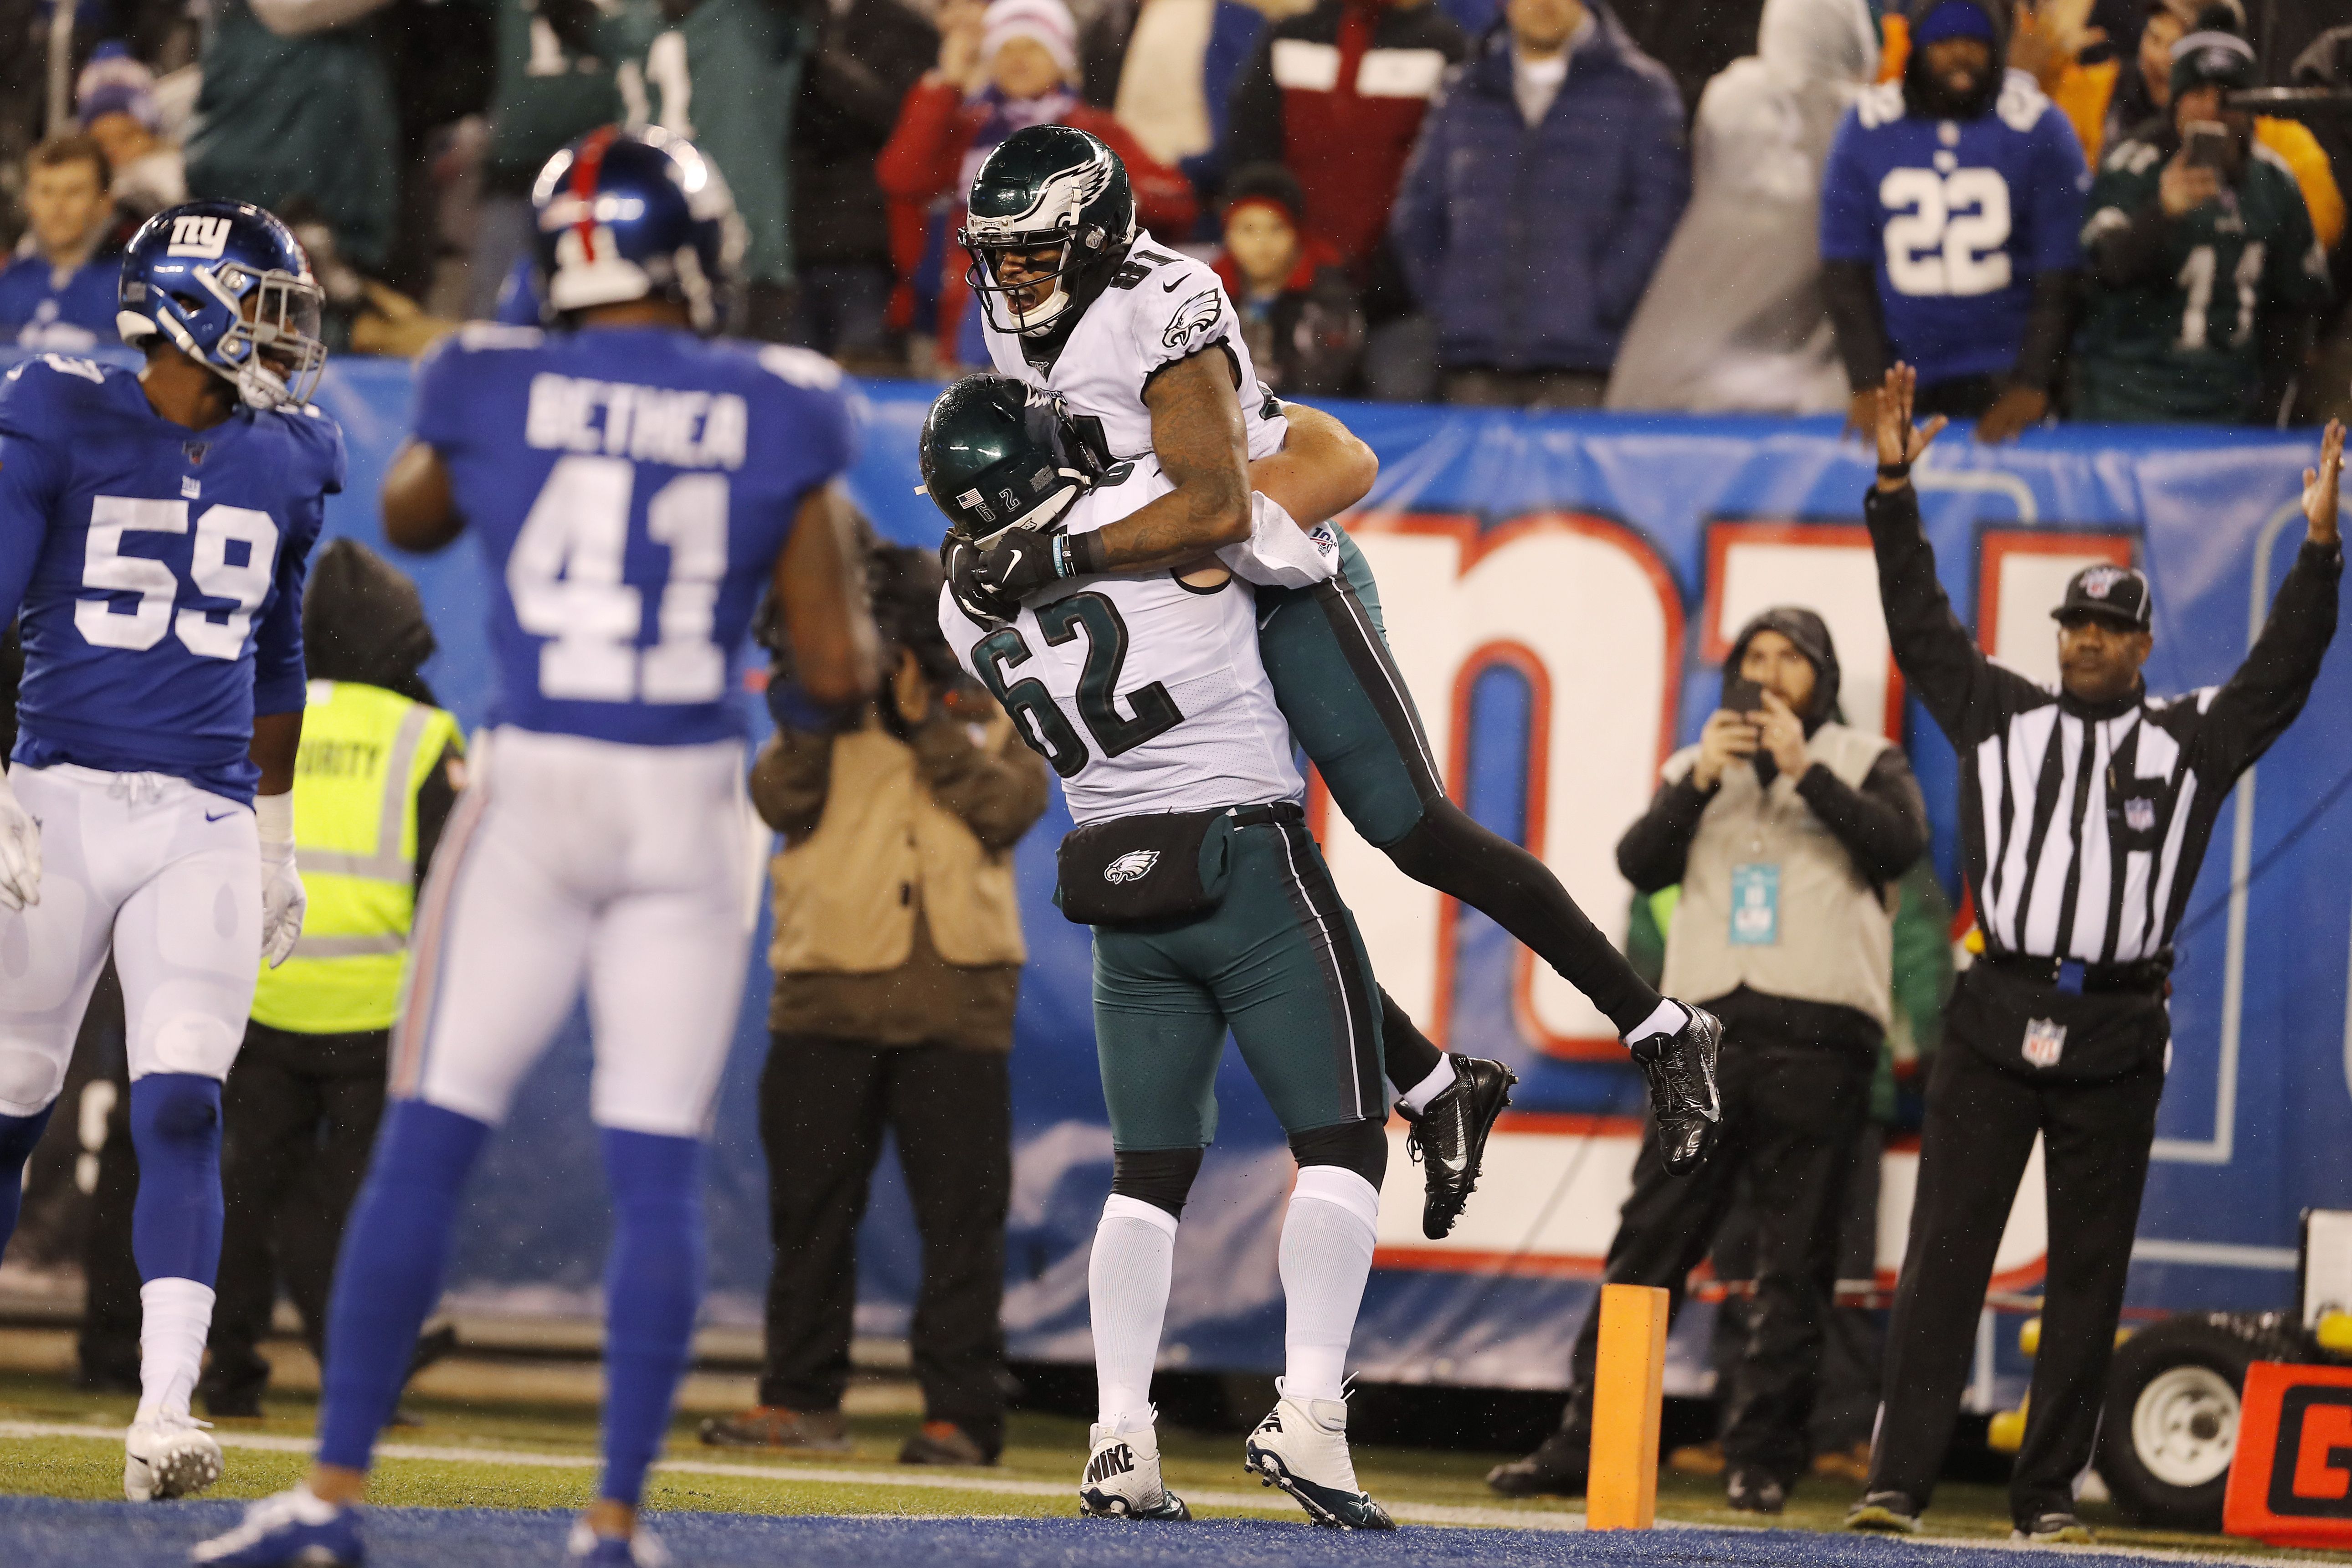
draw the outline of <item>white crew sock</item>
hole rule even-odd
[[[1301,1168],[1289,1204],[1279,1244],[1279,1268],[1286,1301],[1285,1397],[1298,1402],[1342,1399],[1345,1362],[1373,1256],[1379,1200],[1377,1190],[1359,1173],[1335,1166],[1316,1164]]]
[[[1098,1381],[1098,1422],[1111,1431],[1150,1425],[1150,1388],[1171,1289],[1177,1218],[1156,1205],[1115,1193],[1108,1198],[1096,1233],[1089,1262],[1090,1315]]]
[[[1670,1036],[1679,1033],[1690,1021],[1689,1012],[1679,1004],[1665,997],[1644,1021],[1624,1037],[1628,1045],[1661,1036]]]
[[[1425,1111],[1430,1102],[1455,1081],[1456,1075],[1450,1054],[1441,1053],[1438,1066],[1425,1077],[1401,1096],[1401,1103],[1416,1116]]]
[[[142,1288],[141,1368],[142,1395],[134,1422],[144,1422],[158,1416],[186,1416],[200,1372],[215,1301],[215,1290],[190,1279],[166,1277],[148,1281]]]

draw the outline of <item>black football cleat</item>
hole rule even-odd
[[[1644,1073],[1663,1163],[1668,1173],[1678,1176],[1693,1173],[1706,1162],[1719,1131],[1723,1115],[1716,1077],[1723,1030],[1719,1020],[1701,1008],[1682,1003],[1690,1020],[1673,1036],[1654,1036],[1629,1047]]]
[[[1488,1138],[1500,1113],[1507,1107],[1517,1077],[1500,1062],[1456,1055],[1452,1058],[1455,1079],[1417,1115],[1400,1104],[1399,1110],[1412,1126],[1406,1142],[1410,1156],[1423,1166],[1425,1189],[1423,1231],[1428,1239],[1441,1239],[1449,1234],[1476,1186]]]

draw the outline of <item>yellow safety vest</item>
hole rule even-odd
[[[380,688],[353,682],[310,681],[293,788],[298,863],[309,900],[303,929],[291,957],[275,971],[264,967],[257,985],[251,1016],[266,1026],[302,1033],[349,1033],[389,1028],[394,1020],[415,904],[418,791],[445,751],[462,741],[450,714]]]

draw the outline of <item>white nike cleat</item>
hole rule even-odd
[[[1343,1400],[1295,1401],[1286,1394],[1245,1442],[1244,1466],[1269,1485],[1281,1488],[1301,1505],[1314,1524],[1347,1530],[1394,1530],[1394,1522],[1382,1508],[1359,1488],[1346,1438],[1347,1407]]]
[[[1166,1488],[1161,1475],[1155,1427],[1150,1421],[1129,1427],[1124,1420],[1115,1428],[1097,1424],[1090,1427],[1090,1452],[1079,1491],[1081,1514],[1091,1517],[1176,1521],[1190,1520],[1190,1510],[1181,1498]]]
[[[176,1499],[199,1493],[217,1480],[223,1469],[223,1453],[204,1425],[189,1416],[166,1415],[135,1424],[125,1436],[124,1493],[131,1502]]]

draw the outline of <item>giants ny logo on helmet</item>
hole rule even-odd
[[[227,216],[191,215],[174,217],[166,254],[174,257],[191,257],[217,260],[223,256],[232,230],[231,221]]]

